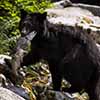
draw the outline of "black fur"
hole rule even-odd
[[[49,66],[51,74],[52,74],[53,86],[55,90],[60,90],[61,85],[61,81],[63,77],[70,82],[72,86],[70,87],[68,91],[73,92],[81,91],[83,88],[89,93],[90,99],[91,100],[100,100],[100,89],[99,84],[100,86],[100,79],[99,81],[100,75],[99,76],[100,64],[100,58],[99,51],[94,41],[86,34],[80,30],[79,32],[73,33],[73,35],[69,33],[64,33],[58,32],[56,35],[54,32],[46,33],[45,32],[46,14],[46,13],[41,14],[39,13],[32,13],[28,14],[27,12],[23,11],[22,11],[21,15],[20,28],[21,34],[25,36],[31,32],[35,30],[36,34],[34,38],[32,39],[31,44],[31,49],[29,53],[25,56],[24,55],[23,61],[21,65],[27,65],[32,64],[37,62],[41,59],[48,61]],[[47,27],[50,32],[51,30]],[[34,32],[33,33],[34,36]]]

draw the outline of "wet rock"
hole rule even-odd
[[[25,99],[16,94],[9,90],[4,88],[0,87],[0,100],[25,100]]]

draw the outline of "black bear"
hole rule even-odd
[[[40,14],[42,13],[27,13],[26,11],[22,11],[21,14],[21,20],[19,25],[21,34],[28,39],[27,37],[30,33],[34,35],[33,36],[31,40],[30,38],[31,44],[31,49],[28,54],[23,57],[23,62],[21,62],[21,66],[28,65],[38,62],[41,59],[43,59],[47,61],[49,65],[50,71],[52,75],[53,85],[54,90],[60,90],[61,84],[62,79],[63,77],[70,82],[72,86],[70,87],[68,91],[72,92],[81,91],[83,88],[89,94],[90,98],[90,100],[100,100],[100,74],[99,76],[100,70],[100,53],[97,47],[95,42],[86,34],[81,31],[72,34],[68,33],[59,32],[55,34],[55,32],[52,32],[51,28],[47,25],[47,21],[48,22],[46,18],[47,17],[46,13]],[[82,35],[84,36],[79,36]]]

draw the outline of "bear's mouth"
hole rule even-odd
[[[36,36],[37,32],[35,31],[33,31],[31,32],[25,36],[26,39],[30,41]]]

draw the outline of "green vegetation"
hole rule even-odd
[[[45,9],[51,6],[50,3],[50,1],[48,0],[0,0],[0,54],[3,53],[5,54],[6,53],[10,51],[14,46],[18,37],[20,36],[20,33],[18,28],[18,24],[20,20],[20,10],[23,9],[30,12],[35,12],[37,11],[42,13]],[[37,2],[40,1],[42,2]]]

